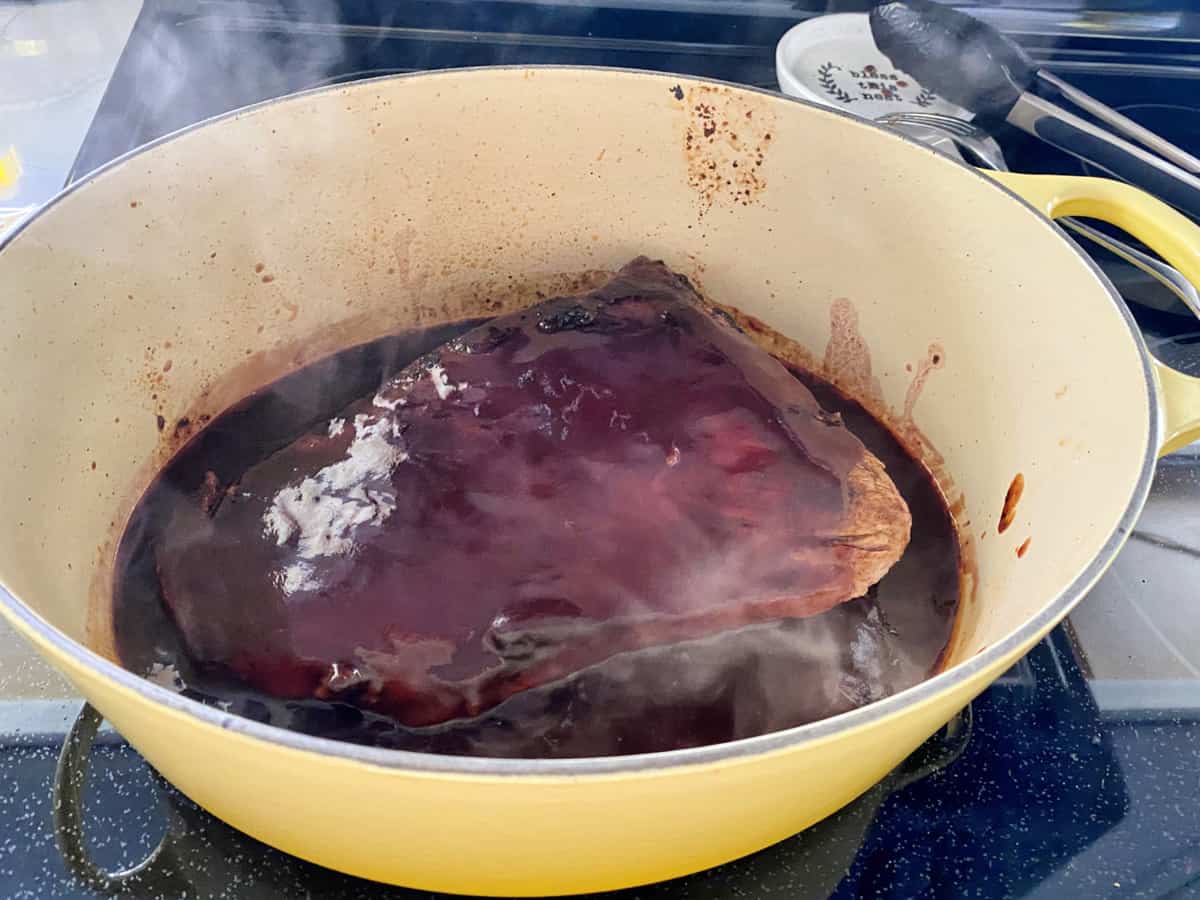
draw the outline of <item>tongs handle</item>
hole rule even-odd
[[[1094,116],[1115,130],[1192,174],[1200,174],[1200,160],[1196,157],[1102,102],[1043,68],[1036,71],[1038,80],[1048,85],[1072,103]]]
[[[896,67],[910,74],[924,86],[977,115],[982,123],[1004,120],[1062,150],[1093,164],[1113,176],[1153,193],[1196,220],[1200,220],[1200,161],[1036,65],[1023,49],[1000,31],[967,13],[929,0],[876,0],[868,16],[874,42]],[[1066,101],[1077,105],[1133,141],[1109,132],[1032,91],[1036,82],[1053,86]]]
[[[1009,123],[1127,183],[1134,185],[1158,197],[1195,220],[1200,221],[1200,178],[1177,165],[1101,128],[1041,97],[1025,91],[1005,117]]]

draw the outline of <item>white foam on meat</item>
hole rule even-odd
[[[372,405],[378,407],[386,409],[390,411],[394,411],[399,407],[406,405],[407,401],[405,397],[402,396],[394,399],[390,399],[384,396],[383,390],[375,394],[372,400]]]
[[[463,382],[456,384],[451,382],[445,369],[439,363],[434,363],[429,367],[428,371],[438,396],[442,400],[446,400],[456,392],[460,392],[469,388],[469,383]]]
[[[287,597],[299,592],[318,590],[321,586],[321,582],[316,576],[311,564],[304,561],[297,561],[274,573],[275,581]]]
[[[396,466],[407,459],[407,454],[395,442],[394,423],[388,418],[376,418],[360,413],[354,420],[355,437],[348,447],[344,458],[319,470],[316,474],[278,491],[263,517],[264,535],[282,547],[295,539],[297,560],[277,573],[278,582],[285,595],[318,589],[320,584],[313,567],[305,561],[351,553],[355,546],[355,532],[361,527],[382,525],[396,508],[395,494],[389,479]]]

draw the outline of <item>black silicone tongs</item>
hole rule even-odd
[[[1200,160],[1035,64],[1019,46],[992,27],[967,14],[928,0],[881,0],[870,12],[870,23],[875,43],[897,68],[909,73],[921,84],[976,115],[981,125],[1004,121],[1157,196],[1196,219],[1200,219]],[[1123,136],[1114,134],[1036,93],[1035,88],[1072,103]]]

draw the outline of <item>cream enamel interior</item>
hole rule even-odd
[[[638,253],[659,257],[694,279],[708,296],[757,317],[822,359],[835,298],[851,300],[886,403],[898,412],[932,343],[945,353],[913,407],[913,419],[939,453],[962,496],[978,562],[978,587],[953,663],[1007,640],[1086,572],[1129,510],[1145,468],[1153,415],[1141,347],[1093,267],[1036,212],[969,170],[871,126],[771,95],[640,73],[555,69],[469,71],[365,82],[290,98],[240,113],[159,144],[90,179],[29,223],[0,252],[6,320],[0,343],[5,369],[0,396],[0,497],[9,513],[0,546],[0,580],[12,595],[69,638],[86,643],[98,567],[113,551],[108,543],[170,443],[177,419],[207,412],[325,352],[399,328],[511,305],[531,286],[566,284],[575,272],[615,268]],[[882,775],[1011,662],[1019,647],[885,718],[861,718],[807,741],[712,764],[590,776],[468,776],[388,768],[282,746],[226,729],[115,682],[25,621],[18,622],[163,773],[220,816],[279,847],[345,871],[426,888],[516,894],[602,889],[667,878],[757,849],[830,813]],[[500,803],[520,821],[558,815],[555,834],[497,839],[478,809]],[[1013,526],[1001,536],[996,527],[1006,489],[1017,472],[1027,483]],[[479,842],[475,866],[434,866],[421,851],[452,859],[465,834]],[[352,804],[366,803],[379,838],[329,825],[362,821]],[[667,830],[678,849],[655,855],[642,850]],[[583,866],[578,853],[590,840],[610,850]],[[704,173],[727,175],[732,184],[710,189]],[[106,653],[104,629],[92,629],[91,648]]]

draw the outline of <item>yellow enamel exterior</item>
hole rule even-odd
[[[1164,423],[1164,438],[1160,453],[1166,455],[1200,439],[1200,379],[1180,373],[1156,361],[1154,367],[1158,383]]]
[[[770,845],[826,816],[875,783],[1059,621],[1110,562],[1145,497],[1155,453],[1166,435],[1189,435],[1198,413],[1194,382],[1164,374],[1166,425],[1156,398],[1156,380],[1131,320],[1095,268],[1043,215],[975,172],[875,127],[773,95],[646,73],[564,69],[444,72],[321,90],[237,113],[154,146],[89,179],[27,223],[0,248],[0,282],[7,298],[0,397],[0,501],[8,513],[0,547],[1,610],[172,783],[224,820],[275,847],[344,872],[429,890],[515,897],[593,891],[647,883],[702,869]],[[638,252],[663,258],[717,299],[740,307],[822,358],[833,299],[850,298],[884,403],[903,410],[915,368],[936,343],[945,359],[912,407],[913,420],[943,457],[976,544],[977,579],[947,671],[910,691],[828,721],[735,744],[618,760],[473,761],[362,749],[286,733],[196,705],[115,666],[104,627],[104,560],[179,417],[235,400],[225,376],[239,371],[238,392],[266,382],[325,352],[411,325],[503,308],[570,273],[616,267]],[[1103,194],[1105,218],[1122,216],[1193,278],[1200,236],[1124,190]],[[1077,182],[1007,181],[1053,215],[1079,211],[1050,199],[1081,190]],[[1004,491],[1018,471],[1028,485],[1011,530],[995,531]],[[713,170],[728,175],[727,191],[698,177]]]

